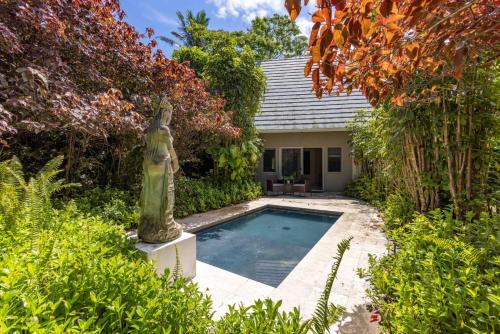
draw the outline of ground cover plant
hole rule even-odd
[[[500,310],[498,271],[499,265],[498,247],[499,219],[498,215],[492,217],[486,213],[477,218],[470,217],[465,221],[459,221],[453,218],[453,211],[437,209],[425,215],[414,213],[412,218],[405,222],[399,217],[385,230],[393,242],[395,252],[380,259],[372,257],[370,261],[370,270],[363,275],[372,282],[372,287],[368,292],[374,303],[380,309],[384,332],[391,333],[496,333],[500,328],[498,314]],[[387,206],[387,210],[394,211],[399,204],[395,203]]]
[[[182,280],[171,281],[167,276],[159,278],[152,266],[139,257],[126,237],[122,227],[106,222],[104,218],[80,214],[74,204],[70,204],[59,210],[54,209],[51,204],[50,196],[64,184],[56,178],[61,158],[51,162],[34,177],[25,182],[20,163],[15,160],[0,163],[0,245],[2,251],[0,255],[0,331],[5,332],[73,333],[86,332],[177,333],[185,332],[206,333],[211,325],[211,301],[193,285]]]

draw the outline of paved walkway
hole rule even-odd
[[[225,313],[228,305],[242,303],[246,305],[250,304],[256,299],[269,297],[275,300],[282,299],[284,310],[291,310],[295,307],[299,307],[304,318],[310,317],[321,294],[332,265],[337,245],[343,239],[349,236],[353,236],[350,250],[346,252],[332,290],[331,302],[347,307],[346,317],[341,323],[338,333],[377,333],[376,324],[368,324],[369,315],[364,306],[368,301],[365,293],[368,283],[357,276],[356,268],[368,268],[368,254],[381,255],[385,253],[386,240],[380,228],[382,222],[374,208],[359,201],[344,197],[325,193],[303,198],[297,197],[264,197],[257,200],[191,216],[179,221],[186,231],[193,232],[249,212],[268,206],[275,206],[310,209],[330,212],[343,213],[337,221],[277,288],[269,286],[204,263],[197,260],[197,275],[194,280],[212,297],[216,317]]]

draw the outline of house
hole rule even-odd
[[[304,77],[303,70],[308,57],[264,61],[260,64],[268,79],[267,88],[261,108],[261,114],[255,117],[255,124],[260,133],[265,149],[256,174],[265,189],[268,180],[276,180],[291,176],[301,176],[309,180],[312,190],[339,192],[355,178],[357,172],[353,162],[346,124],[355,117],[356,113],[361,109],[370,110],[371,106],[361,92],[353,91],[349,96],[343,93],[338,96],[328,94],[319,100],[311,90],[311,79]]]

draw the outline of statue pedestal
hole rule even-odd
[[[141,242],[136,243],[135,247],[146,255],[148,262],[152,262],[159,276],[163,275],[165,269],[169,267],[172,274],[176,264],[176,252],[175,248],[177,247],[181,264],[183,276],[187,278],[193,278],[196,274],[196,236],[190,233],[182,232],[181,236],[175,240],[167,243],[157,244],[153,244]]]

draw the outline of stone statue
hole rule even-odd
[[[172,144],[173,140],[169,128],[173,110],[166,97],[161,97],[157,107],[157,112],[146,131],[146,150],[143,165],[143,184],[140,203],[141,208],[140,217],[140,223],[138,227],[138,235],[144,242],[151,243],[162,243],[171,241],[176,239],[182,234],[182,227],[174,221],[173,213],[174,205],[174,173],[179,169],[177,157]]]

